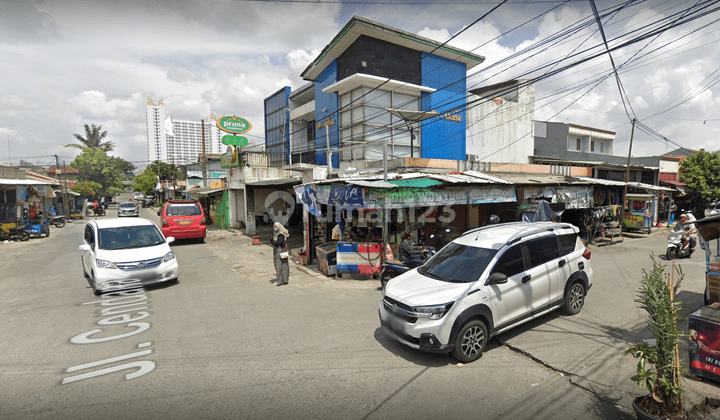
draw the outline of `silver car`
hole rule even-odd
[[[139,207],[133,202],[123,202],[118,207],[118,217],[132,216],[137,217],[139,216]]]

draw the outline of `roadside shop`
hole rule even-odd
[[[447,174],[421,173],[388,174],[387,182],[380,176],[337,179],[300,185],[295,188],[297,200],[304,207],[304,252],[300,261],[313,262],[317,257],[320,270],[329,275],[360,274],[376,275],[380,274],[382,256],[397,255],[399,245],[406,233],[413,232],[415,243],[440,248],[466,230],[486,224],[484,205],[496,206],[517,202],[514,187],[507,181],[475,172]]]

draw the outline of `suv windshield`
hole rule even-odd
[[[166,211],[167,216],[197,216],[202,215],[200,205],[197,203],[185,203],[181,204],[169,204]]]
[[[434,279],[449,282],[464,283],[477,281],[480,276],[485,270],[497,252],[497,250],[466,246],[455,243],[450,243],[424,265],[418,269],[418,272],[423,275]]]
[[[99,229],[99,248],[108,250],[134,248],[153,246],[161,244],[165,241],[162,235],[155,226],[145,225],[147,226],[133,226]]]

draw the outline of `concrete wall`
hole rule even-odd
[[[484,162],[521,163],[528,163],[528,156],[533,147],[533,126],[535,95],[535,86],[532,84],[518,90],[517,101],[493,98],[492,92],[484,93],[482,97],[475,95],[470,95],[468,102],[477,101],[475,105],[468,110],[467,131],[467,154],[476,155],[478,159]]]

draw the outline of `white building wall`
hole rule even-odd
[[[163,106],[147,105],[146,110],[146,122],[148,153],[148,160],[151,162],[158,160],[163,162],[167,162],[167,141],[165,132],[164,123],[166,118],[165,111]]]
[[[173,129],[175,136],[167,136],[168,150],[166,163],[172,163],[173,157],[176,164],[184,164],[198,162],[198,155],[202,153],[202,125],[200,121],[173,120]],[[223,135],[228,134],[218,129],[214,122],[205,121],[205,141],[206,145],[205,149],[207,154],[218,154],[224,152],[221,141]]]
[[[528,156],[533,154],[534,145],[533,128],[535,93],[535,88],[532,84],[526,87],[520,88],[517,98],[517,102],[500,98],[493,98],[491,94],[481,97],[473,94],[469,95],[468,102],[478,101],[466,112],[466,154],[477,156],[477,159],[486,162],[511,163],[529,163]]]
[[[659,164],[660,164],[659,168],[659,172],[662,173],[678,173],[679,169],[679,162],[677,161],[672,161],[668,160],[660,159]]]

